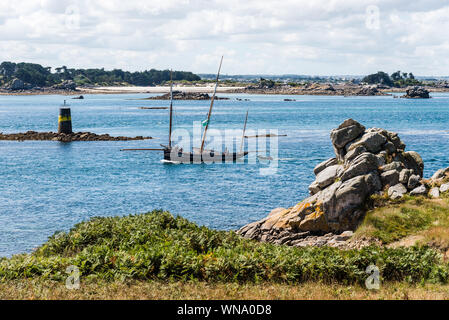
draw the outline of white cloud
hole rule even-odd
[[[67,0],[24,0],[20,1],[2,0],[0,4],[0,60],[29,61],[51,66],[98,67],[140,70],[151,68],[170,68],[215,73],[221,53],[225,55],[223,73],[277,73],[326,74],[364,74],[381,70],[390,72],[400,69],[413,72],[417,75],[449,75],[449,43],[445,34],[449,28],[449,6],[437,0],[419,0],[411,3],[407,0],[388,1],[384,0],[361,1],[355,0],[286,0],[282,1],[256,0],[245,1],[231,0],[166,0],[162,1],[128,0],[79,1]],[[379,28],[369,28],[367,9],[370,5],[379,8]]]

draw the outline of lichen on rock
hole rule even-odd
[[[411,190],[418,194],[423,192],[420,182],[423,174],[424,164],[418,153],[411,151],[405,153],[405,145],[396,133],[378,128],[366,128],[353,119],[347,119],[335,129],[331,131],[330,136],[336,156],[320,163],[314,168],[315,180],[309,186],[310,196],[291,208],[279,208],[274,210],[265,218],[242,227],[238,232],[244,237],[268,242],[303,246],[305,239],[315,236],[322,236],[335,242],[337,238],[323,236],[330,233],[337,235],[343,232],[355,230],[364,217],[367,199],[372,195],[383,191],[387,192],[392,199],[398,199]]]

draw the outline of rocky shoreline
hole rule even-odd
[[[402,96],[404,98],[429,98],[429,92],[449,92],[449,88],[433,88],[417,86],[402,88],[393,88],[381,85],[357,85],[348,83],[332,85],[333,84],[310,83],[303,86],[296,86],[282,85],[269,88],[254,86],[249,86],[243,89],[236,89],[229,92],[234,93],[259,94],[299,95],[317,95],[340,96],[391,96],[393,92],[406,92],[406,95]]]
[[[309,83],[303,86],[288,86],[290,85],[276,86],[271,88],[267,88],[254,86],[250,86],[244,89],[238,89],[233,91],[235,93],[268,94],[302,95],[321,95],[344,96],[388,96],[389,94],[382,91],[383,87],[375,85],[350,85],[352,84],[337,85],[317,83]]]
[[[24,133],[20,133],[4,134],[0,132],[0,140],[19,141],[33,140],[36,141],[58,141],[62,142],[85,141],[124,141],[139,140],[154,139],[151,137],[142,137],[144,136],[130,137],[121,136],[115,137],[111,136],[108,134],[103,134],[99,135],[94,133],[88,132],[80,132],[69,134],[50,132],[42,132],[28,131]]]
[[[276,208],[264,219],[249,224],[236,231],[243,237],[260,241],[293,246],[321,246],[325,245],[347,249],[363,247],[372,243],[374,239],[352,239],[352,235],[364,218],[370,198],[375,195],[384,198],[388,201],[398,201],[407,194],[432,198],[438,198],[441,192],[449,192],[449,185],[446,180],[449,176],[449,168],[440,169],[429,180],[423,179],[424,164],[419,154],[413,151],[405,151],[406,146],[396,133],[378,128],[367,129],[355,120],[348,119],[331,132],[330,136],[336,156],[319,164],[313,169],[316,179],[309,186],[310,196],[291,208]]]
[[[428,90],[422,87],[418,86],[415,86],[407,88],[406,93],[405,95],[401,96],[401,98],[414,99],[427,99],[431,98]]]
[[[389,96],[393,92],[406,92],[409,88],[398,88],[379,85],[360,85],[348,83],[342,84],[311,83],[301,86],[295,86],[283,85],[270,88],[266,88],[255,86],[249,86],[236,89],[218,87],[217,92],[223,93],[258,94],[289,95],[316,95],[339,96]],[[116,89],[109,88],[108,90],[90,86],[88,87],[74,87],[71,85],[64,87],[21,88],[23,89],[0,88],[0,95],[70,95],[97,94],[118,94],[141,93],[152,93],[149,87],[136,88],[136,90],[130,90],[134,87],[116,87]],[[210,87],[194,87],[195,91],[191,92],[191,86],[184,89],[176,90],[174,100],[210,100],[211,96]],[[424,86],[418,88],[422,88],[429,92],[449,92],[449,88]],[[142,100],[168,100],[170,96],[166,93],[160,96],[146,98]],[[162,93],[168,91],[169,87],[161,87],[161,90],[153,91]],[[230,99],[223,97],[216,97],[217,100],[225,100]]]
[[[212,96],[211,96],[207,93],[186,92],[178,91],[173,91],[173,100],[211,100]],[[167,93],[160,96],[151,97],[142,99],[143,100],[170,100],[170,93]],[[217,97],[217,96],[213,99],[218,100],[229,100],[229,98],[221,97]]]
[[[38,89],[21,90],[17,90],[11,91],[13,90],[0,89],[0,95],[12,96],[16,96],[39,95],[67,95],[65,96],[73,95],[88,94],[89,92],[81,90],[75,89],[77,90],[66,90],[62,89],[46,88],[40,88]]]

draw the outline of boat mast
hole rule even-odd
[[[240,152],[241,153],[243,149],[244,143],[245,134],[247,122],[248,116],[248,111],[247,109],[245,121],[244,123],[244,127],[243,130],[241,143]]]
[[[209,111],[207,121],[203,135],[201,144],[200,153],[201,154],[203,153],[206,136],[207,131],[209,124],[210,119],[213,107],[213,105],[217,89],[221,67],[222,65],[223,57],[222,55],[221,59],[217,75],[216,80],[216,82],[212,98],[211,97],[211,102]]]
[[[172,128],[173,109],[173,85],[172,70],[170,70],[170,101],[169,124],[169,137],[168,142],[169,148],[171,148],[171,144]]]

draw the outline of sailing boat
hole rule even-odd
[[[217,163],[230,162],[235,162],[239,159],[245,157],[250,152],[246,151],[243,151],[243,143],[245,131],[243,133],[242,140],[242,144],[239,152],[220,152],[212,150],[205,150],[204,148],[208,129],[210,122],[220,74],[223,58],[222,56],[221,59],[217,75],[213,94],[207,118],[203,123],[205,124],[205,128],[202,137],[200,148],[193,148],[191,152],[186,152],[181,148],[177,146],[172,146],[172,140],[171,140],[173,124],[173,82],[171,74],[170,97],[169,120],[169,132],[168,145],[161,145],[163,149],[123,149],[124,151],[131,150],[142,150],[163,151],[163,163],[209,163],[213,162]],[[246,127],[247,115],[246,116],[244,131]]]
[[[239,152],[219,152],[212,150],[205,150],[204,148],[211,117],[219,79],[223,58],[222,56],[220,63],[213,94],[207,118],[204,122],[205,124],[205,128],[202,137],[200,148],[193,148],[192,152],[184,152],[180,147],[172,147],[171,137],[172,127],[173,108],[172,97],[172,87],[173,83],[171,80],[170,95],[170,106],[169,137],[169,142],[168,146],[161,145],[164,149],[164,160],[170,162],[192,163],[215,162],[234,162],[238,159],[246,156],[249,152],[240,150]]]

